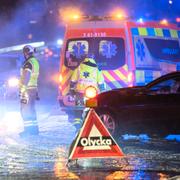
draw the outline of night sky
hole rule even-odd
[[[159,20],[163,18],[167,18],[171,21],[175,22],[176,17],[180,17],[180,0],[172,0],[173,4],[169,4],[169,0],[104,0],[0,0],[0,25],[1,23],[0,32],[0,47],[10,46],[25,42],[40,41],[42,40],[47,41],[52,41],[58,38],[63,37],[64,31],[64,27],[61,21],[59,14],[59,9],[63,9],[65,7],[77,7],[83,10],[84,14],[89,15],[107,15],[113,8],[120,7],[125,9],[129,16],[133,17],[135,19],[142,17],[148,20]]]

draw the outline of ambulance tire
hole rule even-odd
[[[102,121],[109,131],[110,133],[113,137],[113,138],[118,139],[120,134],[119,133],[119,124],[115,115],[111,110],[107,109],[99,109],[95,110],[96,112],[99,116]]]

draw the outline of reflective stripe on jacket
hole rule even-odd
[[[20,87],[21,86],[26,85],[22,83],[25,82],[24,72],[26,71],[30,71],[30,78],[26,86],[27,88],[28,89],[33,88],[37,88],[38,83],[39,69],[39,63],[37,59],[33,57],[30,58],[26,61],[21,69]]]
[[[71,78],[71,82],[76,83],[76,85],[75,89],[77,92],[84,93],[84,91],[87,87],[91,85],[97,88],[97,90],[99,85],[104,83],[104,79],[101,70],[100,72],[94,60],[90,58],[86,58],[86,61],[85,61],[78,66],[74,71]],[[94,67],[93,65],[94,63]]]

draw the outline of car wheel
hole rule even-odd
[[[116,137],[118,134],[118,124],[116,120],[115,116],[112,112],[105,110],[100,110],[96,111],[102,121],[106,127],[113,137]]]

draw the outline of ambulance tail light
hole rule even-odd
[[[97,89],[93,86],[88,86],[85,90],[85,97],[89,99],[89,98],[93,98],[96,97],[97,93]]]
[[[134,73],[130,72],[128,74],[128,81],[130,84],[133,80],[133,74]]]
[[[128,83],[129,85],[127,86],[132,87],[133,85],[133,74],[134,73],[130,72],[128,74],[127,80],[128,78]]]
[[[59,76],[59,82],[61,83],[63,79],[61,73]]]
[[[58,79],[59,85],[58,89],[59,87],[59,91],[62,91],[62,87],[61,84],[63,79],[61,74],[60,74]]]

